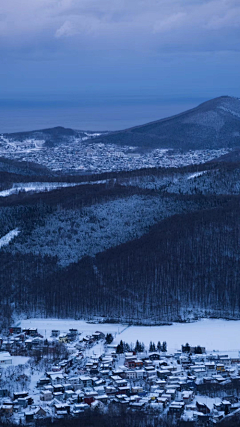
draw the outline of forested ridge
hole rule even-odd
[[[1,310],[3,318],[10,320],[12,314],[44,316],[99,318],[141,323],[192,319],[196,316],[216,316],[231,318],[240,318],[240,290],[239,281],[240,197],[238,187],[240,163],[216,163],[172,170],[151,169],[119,174],[110,177],[105,183],[84,185],[41,193],[21,193],[0,199],[0,238],[13,229],[19,229],[21,233],[7,245],[0,248],[0,268]]]

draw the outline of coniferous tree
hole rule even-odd
[[[111,333],[107,333],[106,338],[105,336],[105,340],[107,344],[111,344],[113,340],[113,337]]]
[[[163,341],[162,346],[162,352],[167,352],[167,345],[166,341]]]
[[[124,345],[122,340],[121,340],[117,347],[116,352],[118,354],[122,354],[124,351]]]

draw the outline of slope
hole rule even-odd
[[[240,100],[236,98],[224,96],[206,102],[193,109],[187,111],[174,116],[125,130],[104,135],[97,138],[96,142],[100,141],[106,143],[152,148],[195,149],[205,149],[203,148],[213,149],[225,147],[234,148],[240,146]]]

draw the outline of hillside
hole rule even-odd
[[[146,321],[151,322],[187,319],[200,315],[240,318],[239,265],[239,239],[240,163],[211,162],[207,164],[167,169],[144,169],[139,171],[121,172],[99,177],[99,182],[85,182],[62,188],[54,188],[43,191],[37,186],[29,191],[22,191],[0,197],[0,264],[1,306],[3,315],[8,319],[12,313],[64,317],[87,317],[98,316],[137,322]]]
[[[233,148],[240,146],[240,100],[236,98],[224,96],[206,102],[195,108],[177,115],[140,126],[134,127],[123,131],[111,133],[100,137],[96,140],[105,143],[117,144],[150,148],[170,148],[187,150],[191,149],[195,150],[204,148],[213,149],[226,147]]]

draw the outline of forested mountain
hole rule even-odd
[[[191,149],[216,148],[229,147],[234,148],[240,145],[240,100],[236,98],[224,96],[206,102],[193,109],[171,117],[128,129],[123,131],[111,133],[97,138],[100,142],[107,143],[125,145],[143,147],[149,147],[184,149]]]
[[[74,130],[69,128],[65,128],[61,126],[52,128],[39,130],[23,132],[11,133],[5,134],[5,136],[9,137],[11,140],[20,142],[30,138],[38,140],[43,142],[46,146],[50,146],[67,143],[74,138],[90,138],[98,133],[89,131]]]
[[[239,256],[239,239],[240,198],[239,193],[240,163],[210,162],[202,165],[168,169],[161,168],[105,174],[88,178],[91,183],[77,182],[80,178],[70,178],[78,185],[41,192],[24,191],[0,198],[0,267],[1,309],[5,319],[10,318],[13,312],[42,316],[97,317],[138,322],[154,322],[189,319],[201,315],[240,318]],[[13,230],[19,231],[7,244],[1,244],[2,238]]]

